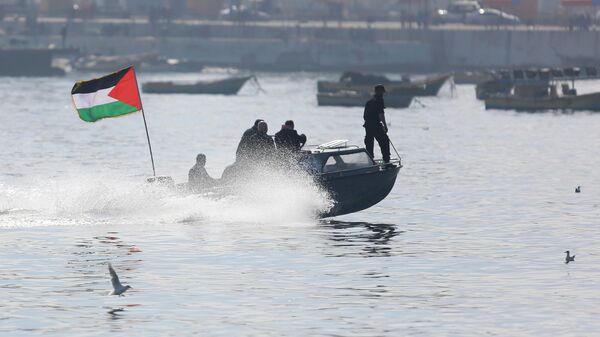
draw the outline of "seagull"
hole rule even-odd
[[[575,258],[575,255],[571,256],[570,255],[570,251],[565,251],[566,255],[567,253],[565,260],[565,264],[568,264],[570,262],[574,262]]]
[[[575,188],[575,193],[580,193],[581,191],[581,190],[580,186],[577,186],[576,190]]]
[[[120,282],[118,276],[110,263],[108,263],[108,266],[109,272],[111,276],[111,282],[113,287],[113,291],[108,295],[117,295],[122,296],[122,294],[126,291],[132,287],[128,285],[127,286],[123,286]]]

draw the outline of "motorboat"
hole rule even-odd
[[[372,207],[387,197],[394,185],[398,174],[402,166],[400,158],[393,159],[388,163],[373,159],[364,148],[348,145],[348,140],[335,140],[327,143],[312,147],[299,153],[299,168],[307,171],[314,179],[315,183],[328,193],[333,202],[333,207],[317,215],[321,218],[332,217],[357,212]],[[198,193],[211,197],[222,197],[228,195],[235,195],[235,179],[229,179],[224,176],[215,186],[191,193]],[[147,181],[153,183],[175,186],[172,177],[151,177]],[[178,184],[176,188],[180,191],[190,191],[185,184]]]
[[[357,212],[375,205],[387,197],[394,185],[398,174],[402,166],[400,158],[394,159],[387,163],[376,161],[368,154],[365,148],[347,145],[348,140],[335,140],[305,151],[306,157],[316,181],[329,192],[334,202],[334,206],[325,213],[320,214],[320,217],[330,217]]]

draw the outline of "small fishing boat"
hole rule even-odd
[[[573,111],[577,110],[600,111],[600,93],[592,93],[581,95],[547,96],[543,97],[520,97],[513,94],[505,96],[492,96],[485,99],[485,105],[486,109],[501,109],[506,110],[529,111],[556,110],[560,110]]]
[[[572,88],[566,83],[561,84],[562,91],[559,93],[557,89],[558,82],[552,82],[548,84],[522,84],[514,85],[509,94],[493,95],[485,98],[485,105],[486,109],[496,109],[526,111],[559,110],[563,110],[572,111],[577,110],[600,111],[600,93],[592,93],[579,95],[574,87],[574,80]]]
[[[396,81],[392,81],[384,77],[360,77],[360,80],[356,80],[356,76],[348,76],[354,73],[347,73],[342,76],[338,82],[326,81],[318,81],[318,93],[329,93],[341,91],[353,91],[371,93],[375,84],[383,84],[388,94],[395,94],[405,96],[436,96],[441,88],[452,75],[448,74],[432,76],[422,79],[413,81],[409,80]]]
[[[143,92],[147,93],[164,94],[172,94],[176,93],[187,94],[210,94],[233,95],[237,94],[243,85],[254,76],[245,76],[213,81],[199,81],[191,84],[177,83],[171,81],[157,82],[149,82],[143,83],[142,88]]]
[[[338,91],[340,92],[326,93],[318,93],[317,96],[318,106],[333,106],[356,107],[364,107],[366,102],[372,98],[372,94],[367,92],[362,93],[354,91]],[[414,97],[412,96],[400,95],[391,93],[385,95],[384,100],[386,107],[395,108],[406,108],[410,105]]]
[[[53,55],[57,51],[49,48],[23,47],[11,47],[9,48],[0,48],[0,76],[23,76],[32,77],[55,76],[65,76],[65,70],[53,66]]]
[[[455,72],[453,75],[454,82],[456,85],[471,84],[477,85],[478,84],[489,81],[494,79],[493,74],[489,71],[464,71],[460,72]]]

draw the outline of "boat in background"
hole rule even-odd
[[[453,73],[453,77],[455,85],[472,84],[476,85],[478,84],[489,81],[494,79],[494,74],[490,71],[458,71]]]
[[[317,101],[319,106],[332,106],[355,107],[364,107],[367,101],[372,98],[372,94],[367,92],[343,91],[328,93],[317,93]],[[404,108],[409,107],[414,97],[415,96],[400,95],[392,93],[387,93],[384,98],[385,106],[392,108]]]
[[[514,86],[533,85],[549,86],[551,82],[572,82],[574,87],[574,81],[579,80],[594,80],[600,78],[600,69],[594,66],[586,66],[584,67],[537,68],[503,70],[496,70],[491,72],[494,77],[492,80],[480,83],[476,87],[476,97],[481,100],[494,96],[503,95],[508,95]]]
[[[534,97],[526,97],[518,96],[513,94],[505,96],[493,96],[485,99],[485,105],[486,109],[497,109],[523,111],[535,111],[554,110],[573,111],[577,110],[586,111],[600,111],[600,93],[590,93],[592,94],[576,95]]]
[[[166,58],[154,53],[143,53],[141,54],[117,55],[88,55],[80,57],[72,64],[73,68],[79,71],[92,72],[111,72],[117,69],[125,68],[133,65],[140,72],[200,72],[204,67],[202,62],[191,60],[185,60]]]
[[[144,93],[165,94],[210,94],[233,95],[237,94],[242,87],[249,79],[254,78],[254,76],[245,76],[212,81],[200,81],[190,84],[171,82],[173,81],[151,82],[142,83],[142,89]]]
[[[13,47],[0,49],[0,76],[26,76],[30,77],[57,76],[61,76],[65,75],[64,69],[58,68],[52,66],[55,49],[45,48]]]
[[[577,110],[592,111],[600,111],[600,93],[594,93],[579,95],[574,87],[574,80],[573,87],[569,87],[569,83],[563,83],[553,81],[545,84],[536,83],[516,84],[511,88],[510,94],[491,95],[485,99],[485,105],[486,109],[496,109],[526,111],[539,111],[552,110],[573,111]],[[562,85],[560,94],[557,89],[559,83]]]
[[[366,75],[352,72],[348,72],[343,74],[338,82],[326,81],[318,81],[318,93],[329,93],[341,91],[354,91],[371,93],[375,85],[380,84],[384,85],[388,94],[394,94],[404,96],[436,96],[441,88],[448,80],[453,75],[449,74],[430,76],[423,79],[413,81],[406,79],[399,81],[390,81],[386,76],[370,75]]]

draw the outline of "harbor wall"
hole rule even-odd
[[[152,25],[140,23],[108,24],[99,22],[71,23],[66,43],[70,47],[79,48],[82,52],[108,55],[146,53],[155,53],[168,57],[201,61],[209,65],[299,70],[338,70],[343,69],[401,71],[441,71],[473,68],[576,65],[600,61],[600,31],[568,31],[556,27],[547,29],[527,29],[523,27],[499,29],[487,29],[474,27],[419,29],[400,28],[396,25],[379,25],[372,27],[365,23],[334,25],[293,25],[285,23],[235,24],[224,22],[205,21],[192,23],[171,23],[167,25]],[[38,43],[62,45],[58,33],[64,24],[48,22],[46,26],[46,34],[37,35],[35,39]]]

